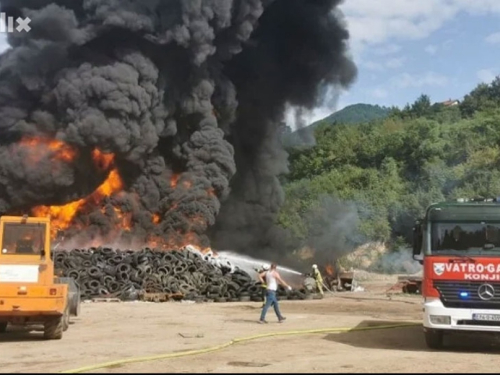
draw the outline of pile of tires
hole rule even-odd
[[[215,262],[199,253],[188,251],[162,251],[146,248],[139,251],[129,250],[117,250],[107,247],[85,249],[57,250],[52,253],[55,269],[61,276],[73,278],[80,288],[82,301],[100,297],[115,298],[126,301],[137,300],[141,293],[155,293],[182,294],[184,300],[225,302],[238,301],[260,301],[262,297],[262,287],[246,272],[225,262]],[[280,287],[278,293],[281,298],[296,299],[303,299],[304,295],[299,291],[288,293]]]

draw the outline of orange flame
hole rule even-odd
[[[78,154],[77,150],[73,148],[69,145],[59,140],[36,137],[31,137],[27,136],[22,138],[18,145],[22,147],[28,147],[30,148],[28,157],[30,162],[37,163],[45,155],[49,153],[52,154],[52,159],[68,162],[73,161]]]
[[[327,264],[325,267],[325,272],[330,276],[334,276],[334,268],[331,264]]]
[[[32,214],[37,217],[48,216],[51,218],[51,222],[52,238],[56,236],[58,230],[63,230],[69,228],[77,214],[84,209],[87,204],[100,205],[106,196],[107,197],[122,190],[123,188],[123,182],[117,169],[112,169],[109,174],[106,180],[89,196],[67,204],[58,206],[45,206],[43,205],[32,208]],[[104,154],[99,151],[93,151],[93,158],[99,168],[103,168],[110,167],[114,160],[114,155],[110,154]],[[115,212],[118,219],[122,224],[125,229],[130,229],[130,215],[123,215],[119,209],[115,208]]]
[[[161,219],[160,215],[155,213],[154,215],[153,213],[152,220],[153,224],[157,224],[159,223]]]
[[[114,154],[106,154],[102,153],[99,149],[94,149],[92,152],[92,158],[97,168],[104,171],[109,170],[114,162]]]
[[[181,174],[174,174],[171,176],[170,183],[171,188],[175,188],[177,187],[177,183],[179,179],[180,175]]]
[[[171,188],[177,188],[179,180],[181,177],[181,175],[176,173],[175,173],[171,176],[170,180],[170,184]],[[192,182],[186,179],[186,177],[184,176],[181,182],[183,188],[186,189],[190,189],[192,186]]]
[[[217,254],[209,247],[205,247],[201,245],[198,236],[193,232],[189,232],[185,234],[177,233],[178,235],[167,238],[168,237],[154,236],[150,236],[148,243],[148,247],[154,248],[165,251],[182,249],[189,245],[194,248],[201,253],[205,254],[211,252],[215,255]]]
[[[125,213],[117,207],[112,207],[116,220],[116,225],[117,223],[119,229],[125,231],[130,231],[132,228],[132,214],[129,212],[125,212]]]
[[[37,217],[46,216],[51,217],[51,234],[54,239],[59,230],[64,230],[76,225],[75,219],[79,213],[85,212],[91,207],[101,207],[102,213],[114,214],[117,226],[121,230],[130,231],[133,225],[132,213],[124,212],[117,207],[112,207],[108,204],[104,207],[105,198],[121,193],[124,187],[123,181],[115,164],[115,154],[105,153],[96,148],[92,151],[91,156],[96,168],[103,172],[109,171],[107,178],[93,193],[86,197],[63,205],[52,206],[44,205],[36,206],[31,209],[31,214]],[[74,161],[78,154],[78,150],[63,142],[58,140],[33,137],[24,137],[19,144],[23,147],[30,147],[28,157],[30,162],[36,162],[49,155],[52,160],[58,160],[66,162]],[[150,237],[148,243],[150,247],[166,250],[178,249],[190,245],[200,252],[205,254],[211,251],[214,256],[218,255],[208,247],[202,246],[198,235],[193,231],[195,227],[204,229],[208,226],[206,220],[201,216],[194,216],[189,218],[191,228],[189,233],[181,233],[180,231],[170,238],[159,237]],[[170,187],[177,188],[181,174],[173,174],[170,179]],[[158,225],[161,221],[164,214],[153,213],[151,219],[153,225]],[[183,188],[189,190],[193,183],[184,177],[181,182]],[[215,190],[211,188],[206,191],[208,196],[215,197]],[[179,204],[174,202],[167,212],[175,210]],[[94,239],[90,245],[99,246],[99,239]]]

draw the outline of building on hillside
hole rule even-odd
[[[449,99],[449,100],[441,102],[440,104],[441,104],[448,107],[449,106],[454,106],[459,104],[460,102],[459,100],[455,100]]]

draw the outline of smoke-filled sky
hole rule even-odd
[[[500,13],[500,3],[495,0],[422,0],[418,1],[410,0],[350,0],[340,4],[340,8],[345,14],[351,36],[351,44],[355,60],[359,68],[359,75],[356,84],[342,94],[337,102],[336,95],[326,95],[326,100],[313,111],[304,116],[304,123],[322,118],[347,105],[361,102],[385,105],[403,105],[414,100],[421,93],[428,93],[433,101],[443,101],[451,98],[458,99],[468,92],[479,82],[490,82],[496,74],[500,73],[498,62],[500,58],[498,21]],[[0,52],[8,47],[5,33],[0,33]],[[287,120],[294,127],[295,121],[294,112],[289,110]]]
[[[278,140],[287,106],[312,109],[320,105],[329,89],[347,89],[356,80],[357,68],[348,55],[349,32],[335,0],[2,0],[1,7],[8,16],[30,17],[32,31],[8,34],[11,49],[0,57],[0,213],[33,210],[43,213],[43,207],[75,202],[77,214],[72,220],[73,236],[84,242],[100,236],[108,240],[121,220],[120,241],[156,236],[180,245],[186,239],[206,245],[250,253],[280,250],[283,233],[274,226],[274,219],[283,201],[283,192],[277,177],[287,171],[287,156]]]

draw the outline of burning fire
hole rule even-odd
[[[325,267],[325,271],[327,275],[332,276],[334,276],[334,268],[331,264],[327,264]]]
[[[175,188],[177,187],[177,183],[179,179],[180,175],[181,174],[173,174],[170,180],[170,184],[171,188]]]
[[[76,215],[88,205],[99,206],[105,198],[119,192],[123,189],[123,182],[117,169],[112,169],[109,174],[106,180],[89,196],[67,204],[59,206],[37,206],[32,209],[32,215],[39,217],[48,216],[51,218],[51,225],[52,237],[55,238],[58,230],[65,230],[71,226]],[[105,154],[95,149],[92,154],[94,162],[99,169],[109,169],[112,165],[114,161],[114,154]],[[130,229],[130,220],[122,220],[127,218],[118,208],[114,208],[116,214],[124,229]]]
[[[176,173],[172,175],[170,179],[170,184],[171,188],[177,188],[181,175]],[[184,189],[190,189],[192,186],[192,182],[184,178],[184,179],[181,180],[181,184]]]
[[[152,220],[153,224],[157,224],[160,222],[160,218],[161,219],[159,214],[153,214]]]
[[[28,159],[34,164],[40,161],[46,154],[51,154],[51,160],[58,160],[66,162],[70,162],[74,160],[78,154],[77,150],[73,148],[69,145],[59,140],[36,137],[23,137],[18,145],[21,147],[29,148]]]
[[[114,154],[111,153],[107,154],[103,153],[98,149],[94,149],[92,152],[92,158],[97,168],[101,170],[105,171],[110,169],[114,162]]]
[[[149,238],[148,245],[150,247],[167,251],[170,250],[185,248],[186,246],[190,246],[195,249],[199,252],[204,254],[211,253],[216,256],[216,253],[209,247],[204,247],[199,244],[199,240],[195,233],[191,232],[184,234],[178,232],[177,235],[170,238],[166,238],[158,236],[152,236]]]
[[[103,214],[115,216],[116,232],[131,231],[133,226],[132,212],[124,212],[118,207],[114,206],[110,207],[110,202],[106,198],[114,196],[119,197],[123,194],[124,184],[119,172],[115,165],[115,155],[110,153],[105,153],[98,149],[94,149],[91,155],[95,166],[98,170],[108,173],[107,179],[92,193],[88,196],[66,204],[54,206],[41,205],[31,208],[31,215],[38,217],[51,217],[51,238],[56,239],[58,231],[74,227],[84,226],[76,220],[79,213],[87,213],[90,209],[99,207]],[[189,218],[191,230],[188,234],[179,232],[170,238],[165,238],[161,236],[149,236],[148,246],[165,250],[184,248],[188,245],[202,253],[210,253],[216,255],[210,248],[201,246],[198,237],[194,231],[194,227],[206,229],[207,224],[201,215]],[[60,160],[68,163],[74,161],[78,155],[77,150],[59,140],[36,138],[23,138],[20,145],[36,149],[34,153],[29,152],[30,161],[35,163],[50,152],[51,160]],[[184,189],[192,188],[192,182],[178,174],[173,174],[169,181],[172,188],[180,186]],[[161,223],[161,215],[158,213],[154,213],[150,219],[155,226]],[[95,238],[89,245],[94,246],[99,246],[101,241]],[[206,193],[210,196],[215,196],[214,189],[209,189]],[[173,210],[177,207],[177,203],[173,203],[169,210]]]
[[[37,206],[32,209],[32,214],[38,217],[45,216],[49,216],[51,220],[52,237],[55,238],[58,230],[64,230],[69,228],[78,212],[84,208],[88,204],[99,205],[104,199],[104,198],[120,191],[123,185],[121,178],[115,168],[109,174],[107,179],[88,197],[60,206]],[[122,219],[124,216],[118,208],[114,208],[119,219]],[[130,225],[126,225],[123,227],[130,229]]]

